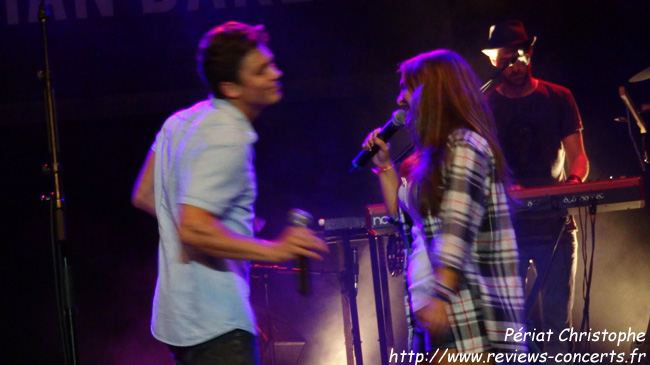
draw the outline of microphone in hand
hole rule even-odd
[[[386,142],[393,136],[395,132],[405,124],[406,116],[405,111],[400,109],[393,112],[391,119],[387,122],[377,136],[379,138]],[[361,168],[379,152],[379,146],[375,145],[370,151],[362,150],[352,161],[352,166],[349,171],[350,173]]]
[[[310,286],[308,272],[309,263],[307,258],[303,256],[299,256],[297,262],[297,266],[299,277],[298,288],[299,294],[306,295],[310,293]],[[288,213],[288,223],[290,226],[303,227],[308,227],[312,224],[313,218],[311,214],[302,210],[293,208]]]

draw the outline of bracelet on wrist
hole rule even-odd
[[[373,172],[377,175],[378,175],[385,172],[390,170],[393,169],[394,165],[392,163],[388,165],[380,167],[378,165],[377,167],[372,169]]]
[[[456,291],[450,287],[438,281],[435,285],[434,292],[434,296],[448,303],[451,303],[451,298],[455,296],[456,295]]]

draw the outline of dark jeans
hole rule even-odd
[[[575,276],[577,264],[577,241],[575,224],[571,218],[566,224],[565,229],[561,236],[562,221],[558,222],[556,230],[547,236],[531,236],[532,229],[526,230],[516,229],[520,263],[519,271],[522,278],[526,279],[530,259],[534,261],[537,277],[540,282],[544,278],[543,284],[540,288],[536,300],[538,307],[538,315],[530,318],[528,331],[545,332],[551,330],[554,334],[544,341],[536,344],[549,355],[568,353],[573,352],[573,341],[560,341],[559,335],[564,329],[572,327],[572,310],[574,298]],[[559,239],[557,250],[552,257],[553,248]],[[529,311],[533,308],[525,308]],[[526,316],[531,314],[527,311]]]
[[[252,334],[246,331],[237,329],[200,344],[187,347],[169,346],[177,365],[257,365],[260,363],[256,337]]]
[[[444,334],[436,338],[425,332],[419,329],[415,329],[413,335],[412,350],[419,353],[433,352],[437,349],[445,349],[447,348],[452,349],[456,349],[455,340],[451,329]]]

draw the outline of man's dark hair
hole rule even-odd
[[[238,22],[230,21],[212,29],[205,34],[198,45],[196,54],[197,60],[198,72],[215,97],[221,99],[225,98],[218,87],[221,82],[239,82],[239,70],[243,59],[249,51],[256,48],[260,45],[268,43],[268,35],[265,31],[263,25],[253,26]]]

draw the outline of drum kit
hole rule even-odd
[[[650,67],[648,67],[635,75],[629,79],[629,82],[633,83],[643,81],[649,79],[650,79]]]

